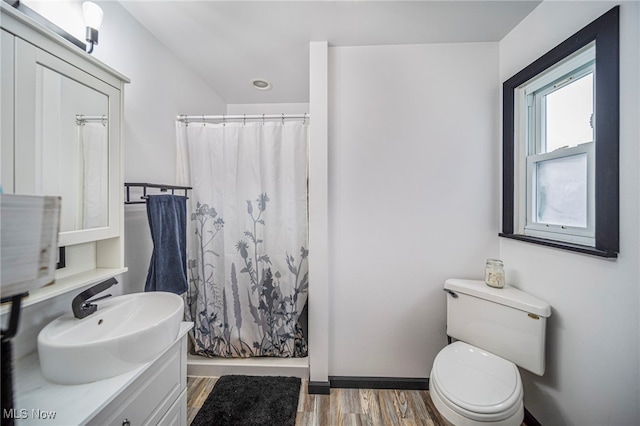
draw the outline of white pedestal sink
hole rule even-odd
[[[60,384],[82,384],[115,376],[138,367],[152,360],[176,339],[183,316],[183,298],[173,293],[161,292],[130,294],[111,298],[98,302],[98,310],[84,319],[76,319],[71,312],[61,316],[44,327],[38,336],[38,350],[42,375],[49,381]]]

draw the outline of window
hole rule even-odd
[[[618,212],[618,155],[619,107],[618,8],[617,6],[505,82],[503,88],[503,229],[501,236],[606,257],[616,257],[619,247]]]
[[[594,92],[595,46],[592,42],[584,49],[558,63],[545,72],[516,89],[515,114],[524,118],[515,124],[516,143],[520,146],[521,160],[525,178],[521,179],[518,193],[522,194],[525,207],[519,214],[519,222],[524,222],[523,234],[538,237],[595,246],[594,206],[594,131],[593,127],[594,105]]]

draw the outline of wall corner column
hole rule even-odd
[[[311,118],[309,150],[309,280],[309,327],[310,393],[328,393],[329,389],[328,371],[329,351],[329,288],[328,253],[328,42],[310,42],[310,112]]]

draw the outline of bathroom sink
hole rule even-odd
[[[56,319],[43,328],[38,337],[38,350],[42,375],[48,380],[60,384],[82,384],[115,376],[134,369],[150,361],[170,346],[176,340],[183,317],[183,299],[176,294],[165,292],[132,293],[131,294],[110,298],[97,302],[98,308],[96,312],[82,319],[78,319],[70,312]]]

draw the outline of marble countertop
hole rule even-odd
[[[153,360],[131,371],[106,379],[90,383],[78,385],[61,385],[52,383],[44,379],[40,371],[38,354],[37,351],[14,362],[14,417],[18,425],[81,425],[86,423],[104,408],[128,386],[150,367],[153,362],[163,354],[160,354]],[[194,324],[190,322],[182,322],[178,335],[172,346],[184,336]]]

